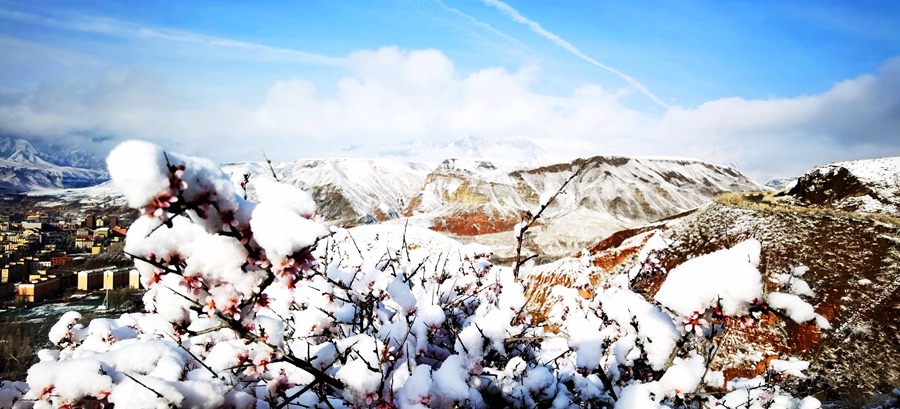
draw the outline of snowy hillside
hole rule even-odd
[[[518,190],[517,179],[510,174],[519,169],[520,165],[513,163],[468,159],[447,159],[428,175],[421,190],[412,197],[405,211],[405,215],[414,217],[436,229],[460,235],[479,235],[512,230],[512,226],[521,221],[521,212],[532,207],[538,198],[531,189]]]
[[[318,214],[325,220],[336,225],[354,225],[378,222],[398,218],[401,210],[409,199],[420,187],[429,168],[421,164],[379,159],[305,159],[293,162],[274,163],[273,168],[279,180],[297,186],[313,195],[318,207]],[[222,167],[227,174],[249,173],[248,197],[254,199],[254,180],[258,177],[271,177],[271,171],[267,164],[259,162],[252,163],[227,164]]]
[[[44,197],[42,205],[48,207],[78,204],[86,207],[91,206],[101,207],[120,206],[125,206],[126,202],[125,198],[118,189],[113,186],[109,180],[93,186],[78,188],[38,188],[27,192],[27,196]]]
[[[830,206],[844,210],[872,213],[887,213],[900,216],[900,157],[838,162],[814,168],[802,176],[788,194],[810,204]]]
[[[559,255],[576,251],[613,232],[677,214],[703,205],[720,193],[766,190],[736,170],[691,160],[612,157],[599,156],[570,162],[534,167],[514,164],[465,159],[447,160],[426,178],[425,186],[410,202],[405,213],[418,223],[460,236],[502,233],[497,239],[485,238],[501,254],[511,246],[511,234],[505,234],[538,204],[541,195],[554,192],[576,171],[580,172],[548,210],[534,240],[541,253]]]
[[[817,362],[810,370],[812,377],[803,384],[812,391],[827,391],[826,398],[832,400],[872,393],[887,385],[900,385],[900,372],[896,365],[885,365],[881,362],[896,362],[900,347],[895,340],[900,321],[900,255],[900,226],[872,220],[825,212],[811,212],[782,203],[779,207],[754,204],[746,207],[734,207],[716,203],[680,217],[633,230],[619,232],[590,249],[593,264],[611,273],[633,272],[634,261],[642,259],[639,252],[650,235],[662,235],[669,245],[654,255],[656,263],[643,265],[631,288],[650,297],[657,296],[666,272],[688,260],[719,251],[751,238],[760,241],[763,258],[759,267],[767,294],[789,287],[801,294],[814,308],[807,311],[820,314],[830,322],[831,331],[774,321],[734,332],[727,344],[723,344],[715,367],[724,367],[731,376],[755,376],[770,357],[789,355]],[[555,282],[571,285],[554,277]]]
[[[798,178],[794,177],[790,177],[786,178],[782,178],[772,179],[766,182],[764,185],[777,191],[790,190],[795,184]]]
[[[95,185],[109,179],[106,170],[90,169],[63,165],[76,162],[69,161],[61,154],[52,155],[40,151],[28,141],[22,139],[0,138],[0,192],[23,192],[38,188],[57,188],[82,187]],[[47,160],[61,160],[56,163]]]
[[[330,225],[351,226],[387,221],[403,222],[407,218],[415,225],[447,232],[457,236],[473,236],[498,247],[498,253],[507,258],[512,239],[511,230],[538,202],[542,194],[553,192],[578,168],[581,172],[547,212],[534,239],[542,253],[559,255],[573,252],[617,230],[638,225],[695,208],[720,193],[763,189],[735,170],[695,161],[664,159],[642,159],[615,157],[597,157],[569,162],[538,166],[517,162],[489,161],[474,159],[448,159],[432,171],[426,165],[387,159],[310,159],[272,164],[278,179],[310,192],[318,205],[317,214]],[[57,196],[53,201],[122,204],[122,198],[112,189],[40,189],[33,194]],[[228,174],[249,174],[248,198],[255,199],[254,181],[260,177],[270,178],[272,171],[265,162],[227,163],[221,167]]]

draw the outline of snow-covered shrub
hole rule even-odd
[[[532,322],[517,269],[491,265],[489,249],[433,239],[434,248],[416,248],[406,243],[407,229],[366,227],[378,231],[328,229],[314,219],[315,205],[309,194],[273,180],[255,179],[258,204],[244,200],[243,175],[233,181],[208,160],[168,153],[146,142],[126,142],[111,152],[108,162],[113,183],[125,193],[131,206],[145,214],[129,228],[126,247],[147,290],[144,299],[147,313],[83,322],[78,313],[67,313],[48,334],[58,349],[41,351],[24,384],[4,382],[0,391],[0,403],[6,406],[44,408],[114,405],[125,408],[174,407],[194,408],[377,407],[593,407],[646,408],[693,406],[815,408],[814,399],[796,399],[763,378],[726,382],[722,374],[708,369],[714,352],[708,348],[730,319],[744,321],[764,307],[758,270],[759,244],[752,241],[693,261],[671,271],[655,303],[630,290],[630,275],[610,276],[585,299],[577,290],[558,287],[551,292],[558,298],[545,323]],[[804,320],[809,317],[794,298],[773,303]],[[793,374],[804,369],[801,361],[778,361],[773,370]],[[700,290],[684,286],[690,280],[710,280]],[[728,279],[708,278],[712,268],[734,276]],[[357,240],[353,233],[368,234],[367,240]]]

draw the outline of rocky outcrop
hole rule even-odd
[[[850,214],[808,210],[787,205],[763,210],[753,210],[714,204],[683,216],[647,227],[619,232],[602,241],[590,249],[595,265],[608,272],[621,272],[631,267],[650,229],[657,229],[674,244],[660,255],[661,264],[667,271],[689,259],[729,247],[748,238],[754,238],[763,243],[760,268],[768,291],[775,291],[777,275],[799,265],[809,266],[809,270],[804,277],[816,294],[810,301],[816,311],[830,321],[832,330],[821,330],[814,325],[800,324],[771,315],[748,328],[734,327],[724,341],[713,368],[723,370],[728,378],[753,376],[763,373],[767,359],[783,356],[795,356],[811,362],[810,377],[803,382],[804,391],[832,401],[877,393],[890,393],[892,387],[900,384],[900,367],[892,364],[900,354],[900,307],[900,226]],[[665,275],[652,275],[636,281],[633,288],[651,301]]]
[[[841,162],[818,167],[811,170],[798,179],[796,184],[786,194],[805,204],[835,208],[855,212],[900,214],[900,158],[882,158],[877,159]]]
[[[797,183],[788,193],[808,203],[819,205],[836,203],[845,199],[875,194],[872,190],[863,183],[846,168],[838,166],[837,167],[819,168],[800,177]]]
[[[478,160],[458,159],[448,159],[428,175],[421,190],[412,197],[404,211],[405,216],[421,219],[432,229],[465,236],[487,234],[503,231],[511,231],[514,225],[521,221],[525,210],[537,204],[538,197],[530,187],[524,186],[508,174],[511,165]]]

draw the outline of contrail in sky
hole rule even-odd
[[[458,9],[448,6],[440,0],[434,0],[442,9],[458,16],[465,20],[470,24],[486,30],[499,38],[522,49],[527,49],[528,47],[520,41],[495,28],[489,24],[478,20],[470,15],[464,13]]]
[[[486,4],[496,8],[505,13],[515,21],[529,27],[532,31],[549,40],[585,61],[610,72],[619,77],[658,104],[666,108],[670,107],[647,89],[647,88],[632,77],[598,61],[585,54],[573,45],[555,34],[545,29],[538,23],[525,17],[512,7],[500,0],[481,0]]]

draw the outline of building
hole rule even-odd
[[[25,221],[31,222],[35,222],[48,223],[52,220],[48,213],[42,212],[29,212],[29,214],[25,216]]]
[[[26,229],[19,233],[16,237],[17,242],[22,245],[40,244],[42,236],[40,230],[30,229]]]
[[[29,257],[26,260],[26,264],[28,268],[28,272],[31,274],[39,274],[43,271],[45,271],[52,266],[52,261],[48,259],[46,260]]]
[[[129,288],[138,289],[143,287],[140,280],[140,272],[136,269],[131,269],[129,272]]]
[[[130,279],[129,268],[117,268],[119,269],[109,270],[103,272],[103,289],[110,290],[124,288],[129,286]]]
[[[44,225],[40,222],[36,221],[23,221],[21,224],[21,228],[24,230],[32,229],[33,230],[42,230],[43,226]]]
[[[26,283],[20,283],[17,287],[17,295],[28,302],[33,302],[40,301],[58,295],[61,289],[59,278],[55,276],[50,276]]]
[[[51,257],[51,266],[55,267],[64,265],[69,262],[73,260],[73,257],[67,256],[53,256],[55,257]]]
[[[14,283],[10,283],[6,282],[7,283],[0,283],[0,299],[6,299],[13,298],[15,295],[16,288]]]
[[[77,287],[79,291],[91,291],[103,288],[104,284],[104,271],[100,268],[95,270],[89,270],[78,272],[78,282]]]
[[[120,227],[112,227],[110,233],[110,242],[123,242],[127,235],[127,229]]]
[[[16,261],[8,264],[0,270],[0,282],[7,283],[16,283],[23,280],[28,272],[28,269],[23,261]]]
[[[85,250],[93,247],[95,240],[94,231],[90,229],[80,228],[75,231],[75,249]]]
[[[66,289],[73,288],[77,286],[78,277],[76,272],[72,271],[62,271],[54,274],[58,276],[60,281],[60,285],[62,289]]]

